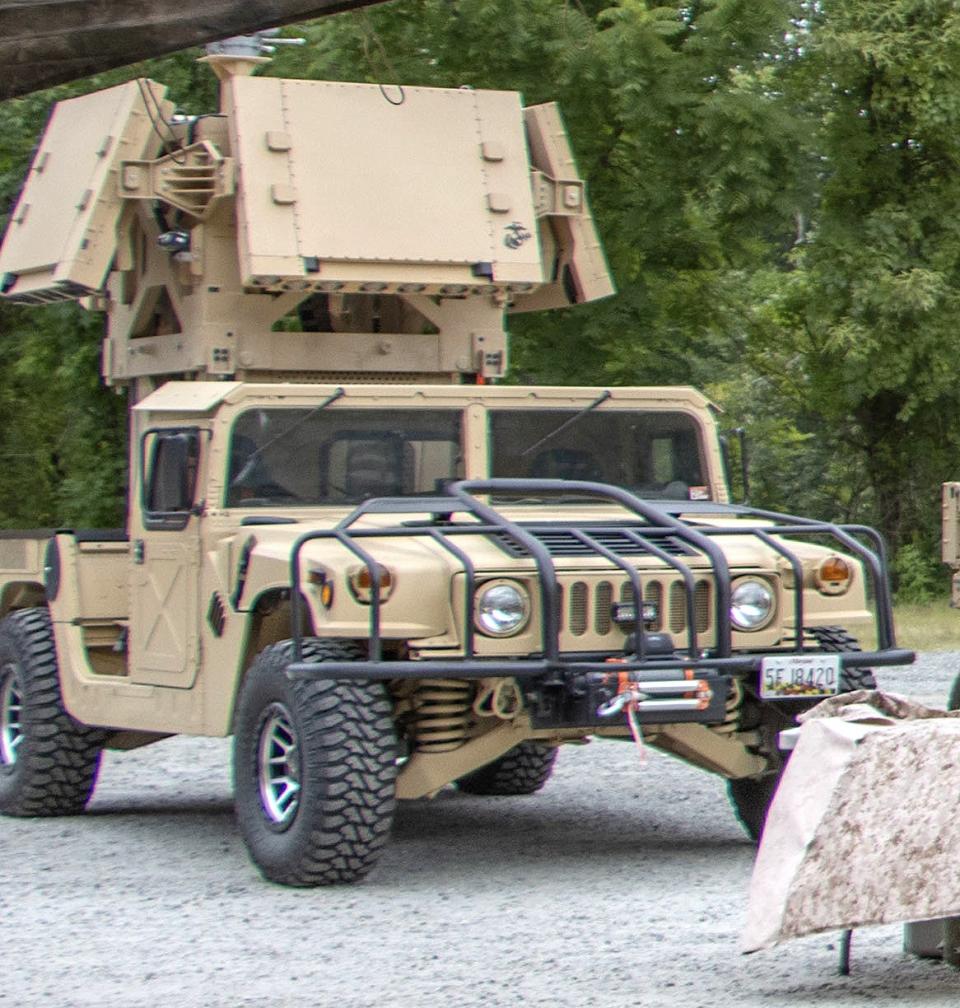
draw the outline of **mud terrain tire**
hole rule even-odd
[[[751,840],[755,843],[760,842],[767,812],[788,761],[785,757],[779,770],[759,778],[732,779],[727,781],[728,795],[737,816]]]
[[[807,628],[807,633],[815,638],[823,650],[829,652],[848,652],[861,650],[857,639],[840,626],[827,626],[823,627]],[[838,692],[843,693],[863,689],[869,690],[876,689],[877,685],[875,677],[871,669],[863,668],[844,668],[841,673]]]
[[[759,778],[745,778],[728,781],[728,794],[738,818],[753,841],[760,842],[767,811],[788,761],[788,754],[784,754],[782,764],[777,771]],[[833,653],[857,651],[861,650],[857,639],[840,626],[806,628],[806,633],[816,639],[822,650]],[[841,671],[839,682],[839,693],[863,689],[876,689],[876,681],[871,669],[865,668],[846,668]]]
[[[61,697],[56,655],[49,615],[45,608],[16,610],[0,622],[0,813],[23,817],[75,815],[83,811],[93,791],[99,768],[104,737],[102,730],[81,725],[65,711]]]
[[[238,697],[234,744],[234,789],[237,820],[251,858],[267,879],[284,885],[306,887],[357,881],[372,869],[389,837],[395,803],[396,741],[391,707],[382,684],[338,681],[289,680],[285,671],[293,652],[289,641],[266,647],[250,667]],[[317,662],[363,658],[358,646],[350,642],[309,639],[303,643],[303,659]]]
[[[956,710],[960,705],[960,675],[958,675],[953,682],[949,694],[947,706],[947,710]]]
[[[459,779],[457,783],[460,790],[474,795],[497,796],[516,796],[532,794],[540,790],[551,776],[558,748],[531,741],[525,741],[514,747],[498,759]]]

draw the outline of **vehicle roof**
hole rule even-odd
[[[609,404],[622,406],[642,402],[646,407],[664,409],[682,407],[695,410],[719,409],[700,392],[689,386],[572,387],[565,386],[353,384],[319,384],[170,381],[148,395],[132,408],[141,412],[208,413],[224,403],[240,405],[247,401],[271,401],[277,405],[313,406],[342,389],[346,399],[392,405],[396,407],[426,405],[456,407],[477,403],[504,407],[537,405],[559,407],[588,405],[605,393],[609,393]]]

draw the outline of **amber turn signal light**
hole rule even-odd
[[[319,599],[324,608],[328,609],[332,606],[334,594],[333,582],[327,576],[326,571],[315,569],[309,571],[307,577],[308,581],[317,588]]]
[[[825,594],[841,594],[849,588],[852,578],[852,569],[850,563],[840,556],[832,555],[821,561],[815,572],[815,578],[818,589]]]
[[[348,579],[351,592],[357,601],[368,605],[372,598],[372,591],[374,580],[369,567],[363,566],[351,572]],[[394,583],[393,576],[389,569],[381,565],[377,565],[376,569],[379,586],[379,598],[382,603],[388,599],[393,589]]]

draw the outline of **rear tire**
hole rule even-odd
[[[395,805],[396,743],[391,704],[382,685],[376,683],[288,679],[285,673],[293,652],[289,641],[267,647],[253,662],[239,694],[235,724],[234,757],[235,806],[239,827],[253,861],[267,879],[285,885],[306,887],[357,881],[371,871],[388,839]],[[361,651],[354,643],[313,639],[303,642],[304,661],[361,660]]]
[[[104,731],[82,725],[67,714],[62,702],[55,648],[49,614],[45,608],[16,610],[0,622],[0,813],[22,817],[75,815],[83,811],[92,794],[98,773],[104,738]]]
[[[460,790],[471,794],[485,796],[516,796],[532,794],[540,790],[551,776],[558,748],[533,741],[523,741],[496,760],[457,780],[457,784]]]

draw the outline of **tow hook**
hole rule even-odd
[[[713,698],[713,691],[707,680],[693,677],[693,671],[687,669],[683,678],[663,679],[639,679],[640,674],[628,672],[600,673],[593,677],[594,685],[613,688],[614,695],[596,708],[598,716],[605,717],[620,713],[629,703],[641,710],[672,711],[701,711],[706,709]]]
[[[597,709],[598,716],[603,717],[611,717],[622,712],[627,705],[631,703],[638,703],[648,699],[648,695],[634,689],[618,693],[610,700],[600,705]]]
[[[597,713],[599,717],[611,717],[624,712],[642,764],[646,764],[647,760],[642,731],[637,715],[640,710],[678,711],[695,710],[705,710],[709,705],[713,695],[712,689],[705,680],[692,678],[692,670],[685,670],[690,678],[634,682],[628,672],[602,673],[599,680],[606,685],[615,685],[616,691],[613,697],[598,706]]]

